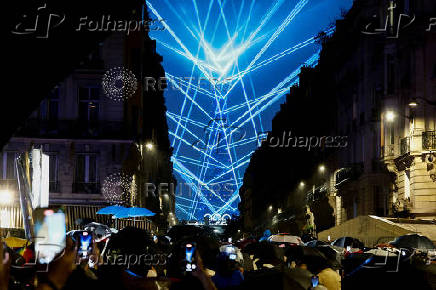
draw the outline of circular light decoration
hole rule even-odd
[[[115,101],[122,101],[127,99],[132,96],[135,92],[137,88],[137,80],[134,74],[129,70],[122,67],[116,67],[107,71],[104,75],[102,80],[102,84],[103,90],[106,96],[111,99]]]
[[[117,172],[107,176],[103,183],[101,191],[105,199],[111,204],[128,205],[131,203],[131,198],[136,198],[136,183],[132,177],[128,175],[121,172]]]

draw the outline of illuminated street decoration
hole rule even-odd
[[[302,67],[316,65],[319,55],[319,48],[316,44],[317,32],[301,41],[289,43],[285,49],[278,51],[274,46],[278,38],[309,5],[310,0],[276,1],[262,1],[267,7],[257,7],[257,1],[210,0],[209,2],[189,1],[181,1],[180,6],[176,7],[167,0],[161,1],[146,1],[150,14],[163,24],[166,30],[149,34],[156,41],[160,54],[165,53],[164,62],[170,56],[183,64],[185,75],[175,74],[173,64],[164,66],[169,87],[174,89],[165,93],[168,107],[167,117],[171,144],[174,149],[172,158],[174,169],[180,182],[190,186],[189,193],[176,192],[176,214],[179,219],[202,221],[206,217],[215,222],[224,222],[234,214],[238,214],[239,190],[242,183],[244,171],[250,160],[250,156],[265,137],[263,114],[287,94],[290,87],[298,82],[298,75]],[[259,78],[259,74],[268,74],[268,70],[276,63],[287,61],[295,52],[304,53],[304,61],[286,68],[284,77],[277,78],[272,82],[253,82],[253,76]],[[169,94],[172,103],[177,102],[172,98],[178,98],[178,103],[174,109],[169,106]],[[334,28],[330,27],[323,31],[327,37],[333,33]],[[254,11],[262,11],[262,15],[256,18]],[[165,12],[175,18],[166,18]],[[229,10],[233,17],[228,17]]]
[[[135,75],[129,70],[122,67],[116,67],[107,71],[104,75],[102,81],[102,87],[105,95],[109,98],[115,101],[122,101],[132,96],[135,92],[137,88],[137,81]]]
[[[134,177],[132,177],[124,173],[120,172],[116,172],[111,174],[106,177],[103,183],[101,191],[104,197],[110,204],[129,205],[134,204],[132,199],[136,198],[136,185]]]

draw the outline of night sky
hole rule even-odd
[[[149,0],[148,4],[150,18],[164,21],[151,25],[150,37],[157,40],[157,52],[163,56],[163,65],[169,80],[169,87],[165,92],[170,139],[174,152],[173,160],[175,173],[179,183],[176,193],[176,214],[179,219],[194,219],[203,220],[204,215],[210,214],[213,219],[237,213],[238,191],[251,154],[255,150],[263,132],[271,130],[271,122],[290,86],[297,81],[298,68],[304,64],[315,65],[320,47],[313,39],[320,31],[327,31],[341,15],[341,9],[350,9],[353,0],[284,0],[280,1],[220,0],[201,1],[191,0],[178,1],[162,0]]]

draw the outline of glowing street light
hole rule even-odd
[[[318,169],[320,173],[324,173],[326,169],[324,165],[320,165]]]
[[[153,144],[151,143],[147,143],[146,146],[147,150],[151,151],[153,148]]]
[[[408,105],[410,106],[408,107],[414,108],[418,106],[418,104],[416,100],[414,99],[410,101]]]
[[[299,184],[299,188],[301,188],[301,189],[305,187],[305,185],[304,181],[301,181]]]
[[[387,111],[386,114],[386,121],[389,122],[393,122],[395,118],[395,113],[392,111]]]
[[[9,190],[5,189],[1,190],[0,191],[0,205],[12,205],[14,200],[13,192]]]

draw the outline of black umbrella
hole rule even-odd
[[[168,231],[167,236],[171,237],[171,242],[176,242],[183,239],[188,238],[194,238],[202,236],[205,236],[218,240],[218,238],[214,232],[212,228],[206,226],[186,225],[175,225]]]
[[[336,251],[329,245],[323,245],[321,246],[317,246],[316,249],[318,249],[326,258],[329,265],[332,269],[337,270],[341,268],[341,264],[339,259],[341,258],[338,256]]]
[[[404,235],[397,238],[392,242],[389,243],[397,248],[405,248],[426,249],[436,249],[435,245],[433,244],[431,240],[424,236],[417,234],[407,234],[409,235]]]
[[[98,242],[102,240],[107,237],[109,237],[112,233],[109,227],[106,225],[94,222],[87,224],[84,228],[85,230],[93,232],[95,241]]]
[[[312,285],[312,273],[307,270],[300,268],[294,268],[287,271],[285,271],[284,274],[285,282],[288,287],[285,289],[310,289]]]

